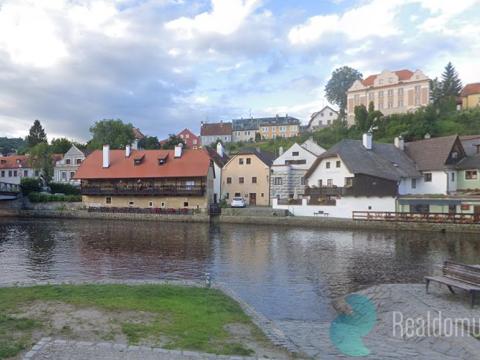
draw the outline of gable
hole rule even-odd
[[[316,158],[316,156],[298,144],[296,143],[284,152],[284,153],[274,160],[273,165],[285,165],[285,161],[292,160],[301,160],[305,159],[307,164],[311,164]],[[294,156],[293,153],[297,153],[298,151],[298,155]]]

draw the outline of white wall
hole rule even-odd
[[[8,183],[13,184],[19,184],[21,183],[21,179],[25,177],[33,177],[35,176],[35,172],[33,169],[29,168],[16,168],[12,169],[0,169],[0,182]]]
[[[322,160],[314,171],[307,180],[310,187],[314,186],[318,186],[320,178],[322,180],[323,186],[327,186],[327,180],[332,179],[333,186],[343,187],[345,184],[345,178],[355,176],[351,174],[343,162],[339,157],[331,157]],[[340,166],[338,169],[336,166],[336,161],[340,161]],[[330,162],[330,168],[326,167],[327,162]]]
[[[314,212],[322,211],[330,217],[345,218],[352,219],[352,211],[379,211],[396,212],[396,199],[393,197],[343,197],[337,200],[335,206],[327,206],[307,205],[307,200],[303,199],[302,205],[279,205],[276,199],[272,199],[272,207],[275,209],[286,209],[295,216],[315,216]]]
[[[416,194],[447,194],[447,174],[443,171],[431,171],[432,177],[432,182],[425,182],[424,177],[416,178],[416,188],[412,188],[412,178],[406,178],[401,180],[399,186],[399,195]],[[455,184],[457,179],[455,177]],[[428,172],[423,172],[424,174]]]
[[[299,169],[308,170],[316,159],[317,157],[309,151],[308,151],[301,146],[299,144],[295,143],[287,150],[284,153],[274,160],[273,166],[285,166],[285,161],[292,160],[306,160],[306,164],[290,164],[291,168],[295,169]],[[293,152],[298,152],[298,156],[293,156]]]
[[[215,177],[213,183],[213,191],[217,196],[217,202],[220,202],[221,198],[221,173],[222,169],[214,162],[214,167]]]

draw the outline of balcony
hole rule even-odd
[[[140,186],[142,185],[134,186],[95,186],[89,185],[87,186],[83,185],[81,189],[82,195],[88,195],[93,196],[97,195],[102,196],[204,196],[206,191],[205,186],[172,185],[154,186]]]
[[[305,190],[305,195],[308,195],[314,197],[328,197],[345,196],[350,188],[342,187],[331,186],[329,187],[324,186],[322,187],[307,187]]]

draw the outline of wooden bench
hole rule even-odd
[[[458,263],[451,261],[445,261],[442,270],[444,276],[431,276],[425,277],[426,285],[426,290],[427,294],[430,282],[437,282],[446,285],[451,293],[455,294],[453,288],[458,288],[469,292],[471,297],[471,307],[473,308],[477,292],[480,292],[480,267]]]

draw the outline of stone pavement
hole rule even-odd
[[[255,360],[255,358],[247,357],[219,356],[211,354],[200,353],[185,351],[168,350],[143,346],[129,346],[121,344],[116,344],[104,342],[100,343],[96,343],[76,341],[54,340],[50,338],[43,338],[24,356],[23,360],[91,360],[95,359],[102,360],[200,360]]]
[[[469,331],[465,331],[463,336],[402,337],[397,326],[397,336],[394,336],[394,312],[401,312],[404,319],[408,317],[426,319],[429,311],[431,319],[438,318],[440,313],[442,319],[450,318],[455,319],[470,319],[475,320],[478,327],[480,320],[480,303],[472,311],[469,304],[469,298],[462,293],[453,295],[439,286],[432,284],[430,294],[426,294],[424,285],[418,284],[397,284],[375,286],[357,293],[367,297],[375,304],[377,311],[377,322],[374,329],[364,338],[364,343],[371,353],[365,359],[446,359],[480,359],[480,341],[469,335]],[[316,359],[328,359],[349,358],[340,353],[332,344],[329,337],[330,323],[294,321],[277,321],[276,324],[301,351]],[[458,334],[462,334],[460,326],[457,322]]]

